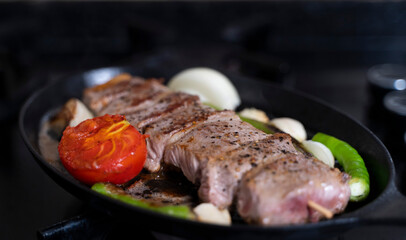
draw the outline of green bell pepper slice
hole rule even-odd
[[[369,174],[366,167],[363,159],[354,148],[347,143],[332,136],[322,133],[318,133],[311,139],[314,141],[320,142],[330,149],[333,155],[338,161],[339,164],[343,167],[344,171],[350,175],[351,179],[349,183],[351,191],[351,195],[350,200],[355,202],[363,200],[367,197],[370,191],[370,183]]]

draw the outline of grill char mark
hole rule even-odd
[[[153,105],[148,107],[137,110],[130,113],[124,113],[126,116],[129,122],[133,124],[140,132],[145,132],[144,128],[148,125],[160,120],[164,117],[173,114],[183,111],[188,107],[193,105],[199,102],[199,98],[197,96],[180,93],[169,93],[162,98],[155,101]]]
[[[94,87],[85,89],[83,93],[83,101],[93,112],[98,113],[106,106],[110,103],[120,98],[123,98],[128,95],[131,90],[144,83],[144,79],[136,77],[132,77],[126,74],[121,74],[123,75],[119,75],[103,85],[99,85]]]
[[[142,109],[148,108],[154,105],[156,101],[162,98],[171,93],[169,90],[158,81],[153,79],[151,79],[143,82],[143,83],[126,90],[127,94],[121,96],[121,97],[109,102],[105,107],[95,113],[99,115],[110,114],[121,114],[125,115],[132,112]]]

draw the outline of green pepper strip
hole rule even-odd
[[[141,200],[135,199],[128,194],[124,193],[115,193],[110,190],[107,184],[101,183],[95,183],[91,189],[99,193],[110,197],[126,203],[131,205],[147,209],[157,212],[169,215],[176,217],[187,219],[192,219],[194,215],[193,214],[188,206],[183,205],[175,206],[154,206],[146,202]]]
[[[349,184],[351,189],[351,195],[350,200],[355,202],[363,200],[368,196],[370,189],[370,182],[369,175],[364,162],[362,158],[354,148],[347,143],[334,137],[328,135],[323,133],[318,133],[311,139],[314,141],[320,142],[329,148],[338,162],[351,177]],[[353,194],[356,188],[358,194]]]

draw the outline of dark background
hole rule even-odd
[[[22,141],[17,128],[18,112],[23,101],[35,90],[48,83],[73,73],[98,67],[123,65],[155,67],[164,65],[179,70],[185,67],[207,66],[234,72],[254,78],[276,83],[314,95],[330,103],[368,126],[385,144],[393,156],[398,175],[398,186],[404,193],[405,145],[403,136],[406,126],[406,120],[387,111],[381,105],[381,95],[374,95],[366,78],[367,69],[377,64],[388,63],[406,64],[406,2],[356,2],[352,1],[314,2],[303,1],[295,2],[91,2],[41,2],[0,3],[0,145],[2,154],[0,158],[0,239],[32,239],[36,237],[36,231],[83,212],[86,206],[58,186],[36,165]],[[371,239],[406,239],[406,231],[398,227],[388,228],[379,227],[372,229],[359,229],[360,234]],[[351,232],[339,238],[347,240]]]

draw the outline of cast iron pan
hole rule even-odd
[[[401,217],[406,208],[406,201],[404,196],[399,193],[395,185],[395,169],[390,155],[385,147],[375,135],[352,118],[317,100],[294,91],[289,90],[270,84],[226,73],[237,87],[245,106],[254,106],[264,110],[272,116],[288,116],[299,120],[304,124],[310,135],[316,131],[321,131],[345,140],[357,149],[363,157],[370,173],[371,183],[371,193],[367,200],[357,204],[351,203],[343,214],[336,216],[332,219],[315,223],[290,226],[272,227],[263,227],[244,224],[235,224],[229,227],[220,226],[179,219],[124,204],[113,199],[98,194],[71,177],[61,173],[44,160],[39,150],[38,143],[38,134],[41,120],[48,112],[61,106],[71,97],[81,97],[83,88],[104,82],[119,73],[126,72],[145,77],[169,77],[181,69],[176,69],[165,71],[152,69],[112,67],[93,70],[70,76],[45,87],[31,96],[21,110],[19,121],[20,130],[26,144],[38,163],[50,177],[72,194],[96,208],[125,221],[133,221],[136,227],[141,227],[178,236],[198,239],[319,239],[337,235],[349,229],[363,225],[377,224],[406,225],[406,217]]]

